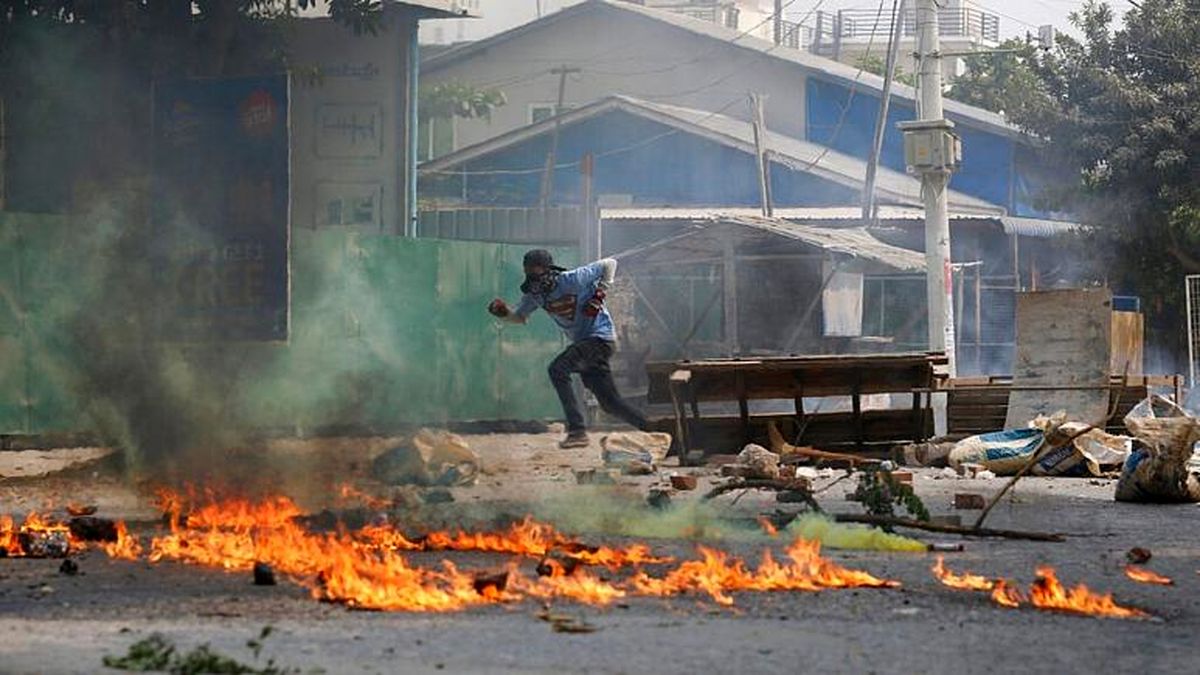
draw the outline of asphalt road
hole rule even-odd
[[[1030,609],[1005,609],[992,604],[985,595],[944,588],[929,574],[932,554],[826,551],[840,563],[902,582],[899,589],[735,594],[734,608],[722,608],[700,594],[667,599],[633,598],[601,609],[556,600],[553,612],[577,616],[597,629],[585,634],[558,633],[537,616],[542,606],[533,601],[441,614],[362,612],[312,600],[304,589],[285,583],[272,587],[253,587],[248,573],[228,573],[178,564],[114,561],[95,551],[78,559],[82,575],[64,576],[52,560],[0,560],[0,673],[88,673],[102,671],[102,656],[124,654],[130,644],[160,632],[182,651],[204,644],[248,664],[274,662],[306,672],[350,673],[435,672],[592,672],[615,673],[776,672],[927,673],[1195,671],[1200,581],[1200,506],[1118,504],[1112,501],[1112,482],[1037,478],[1025,480],[989,519],[993,526],[1067,532],[1064,544],[968,539],[965,551],[946,554],[948,567],[1030,583],[1038,564],[1053,564],[1067,585],[1081,581],[1158,617],[1152,621],[1098,619]],[[990,493],[1001,482],[935,478],[936,471],[919,470],[915,487],[933,513],[952,513],[951,494],[963,491]],[[1135,545],[1154,551],[1149,567],[1176,580],[1170,587],[1136,584],[1123,576],[1124,552]],[[750,535],[718,544],[755,561],[762,547],[781,548],[781,542]],[[459,502],[445,508],[450,521],[455,509],[488,508],[487,485],[455,491]],[[35,494],[40,482],[0,483],[0,512],[17,510],[14,496]],[[777,508],[769,496],[750,494],[725,512],[744,516]],[[649,539],[655,550],[682,557],[691,556],[694,542],[681,538]],[[502,555],[443,553],[465,568],[494,566],[506,560]],[[551,469],[566,467],[532,436],[529,462]],[[842,483],[821,496],[830,510],[853,511],[859,507],[842,499]],[[269,625],[274,627],[257,662],[245,643]],[[640,483],[613,488],[626,500],[637,494]],[[536,511],[546,493],[527,492],[527,507]],[[559,495],[582,490],[567,481],[558,481]],[[504,509],[522,508],[508,491]],[[604,534],[583,535],[591,540],[609,540]]]

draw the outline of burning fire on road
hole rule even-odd
[[[1157,585],[1173,585],[1174,583],[1172,579],[1138,565],[1126,565],[1124,569],[1125,575],[1132,580],[1141,583]]]
[[[1002,579],[993,579],[970,573],[953,573],[945,567],[943,558],[939,556],[932,568],[934,576],[944,585],[958,589],[988,591],[993,602],[1005,607],[1015,608],[1028,604],[1040,609],[1101,617],[1124,618],[1151,618],[1150,614],[1139,609],[1119,605],[1110,594],[1100,594],[1090,590],[1085,584],[1081,583],[1071,588],[1064,587],[1057,577],[1055,570],[1049,566],[1039,566],[1036,571],[1037,578],[1026,593]]]
[[[233,571],[247,571],[263,565],[309,590],[314,598],[364,609],[410,611],[456,611],[474,606],[527,599],[567,599],[590,605],[604,605],[629,596],[661,597],[701,592],[725,607],[734,604],[732,592],[809,591],[836,588],[892,588],[900,584],[839,565],[820,555],[820,544],[799,539],[787,548],[781,561],[765,550],[757,567],[715,548],[699,547],[700,560],[679,561],[655,554],[642,542],[621,547],[589,546],[529,517],[499,532],[442,531],[411,537],[392,525],[371,525],[353,531],[311,532],[301,522],[302,510],[287,497],[274,497],[254,502],[238,499],[214,500],[185,513],[183,496],[164,492],[159,499],[167,514],[168,532],[152,538],[146,547],[119,522],[110,541],[101,542],[100,548],[113,558],[182,562]],[[434,566],[416,565],[406,554],[439,551],[477,552],[518,556],[499,571],[465,571],[447,559]],[[18,536],[28,527],[60,527],[31,516],[20,529],[0,520],[0,542],[20,556]],[[535,576],[524,573],[520,561],[524,558],[540,559]],[[88,543],[73,542],[79,551]],[[71,530],[61,525],[68,538]]]

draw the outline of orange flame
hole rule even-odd
[[[256,502],[237,499],[214,501],[181,517],[185,501],[177,494],[161,493],[160,502],[168,515],[169,533],[153,538],[145,551],[123,522],[117,524],[118,541],[100,545],[109,556],[126,559],[172,560],[232,570],[249,570],[257,561],[271,565],[277,573],[309,589],[312,597],[360,608],[411,611],[454,611],[477,605],[533,598],[550,599],[564,598],[594,605],[605,605],[629,595],[663,596],[699,590],[725,606],[734,603],[730,594],[739,591],[778,591],[860,587],[892,587],[899,584],[843,567],[821,556],[819,543],[798,540],[787,548],[785,561],[779,562],[766,550],[757,568],[751,571],[743,561],[715,549],[699,548],[701,559],[681,562],[658,577],[641,570],[623,580],[608,580],[583,567],[564,566],[556,561],[571,559],[616,570],[624,566],[671,563],[671,559],[654,556],[647,545],[635,544],[623,548],[586,546],[563,535],[549,525],[527,519],[498,533],[438,532],[413,540],[391,525],[375,525],[353,532],[311,533],[296,518],[301,512],[295,503],[283,496]],[[434,568],[414,566],[403,553],[417,550],[485,551],[523,556],[549,556],[548,575],[531,578],[522,574],[514,560],[501,575],[476,576],[446,561]],[[6,544],[17,534],[10,518],[0,520],[0,541]]]
[[[1005,607],[1014,608],[1020,607],[1024,600],[1023,596],[1018,588],[1011,586],[1004,579],[998,579],[993,582],[993,586],[991,594],[991,599],[998,604]]]
[[[1030,591],[1030,599],[1033,605],[1040,608],[1082,614],[1121,618],[1145,618],[1151,616],[1140,609],[1121,606],[1114,601],[1111,594],[1097,594],[1081,583],[1070,589],[1066,589],[1057,578],[1054,569],[1048,566],[1039,566],[1036,572],[1038,578],[1032,585]]]
[[[747,570],[743,561],[731,558],[724,552],[704,547],[697,547],[703,559],[683,562],[661,578],[654,578],[642,573],[635,575],[630,582],[637,592],[645,595],[666,596],[693,590],[705,592],[715,601],[726,606],[734,604],[728,593],[734,591],[815,591],[823,588],[896,587],[898,582],[879,579],[867,573],[848,569],[820,556],[820,543],[797,539],[785,552],[791,563],[781,564],[775,561],[769,550],[764,552],[759,567],[753,572]]]
[[[778,530],[772,522],[765,516],[760,516],[756,519],[758,523],[763,530],[765,534],[771,537],[776,537],[778,533]]]
[[[349,483],[343,483],[339,489],[339,494],[343,499],[350,500],[357,500],[362,502],[369,508],[379,510],[383,510],[392,506],[393,502],[387,499],[377,497],[361,491],[357,489]]]
[[[1140,566],[1132,565],[1126,565],[1124,571],[1127,577],[1137,582],[1149,584],[1162,585],[1173,585],[1172,579]]]
[[[142,553],[142,547],[138,538],[130,534],[124,521],[117,521],[116,528],[118,537],[116,542],[106,542],[101,544],[102,548],[108,556],[119,559],[134,560],[138,559]]]
[[[967,572],[958,575],[944,567],[944,556],[939,555],[931,569],[935,577],[944,585],[958,589],[984,591],[994,590],[998,582],[979,575]]]

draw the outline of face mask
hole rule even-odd
[[[556,284],[556,274],[551,272],[535,275],[527,275],[525,281],[520,287],[522,292],[528,294],[546,294],[553,290]]]

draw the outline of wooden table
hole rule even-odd
[[[695,446],[701,422],[712,419],[701,417],[701,402],[737,402],[739,414],[736,419],[744,443],[751,439],[751,424],[768,418],[751,417],[749,400],[789,399],[794,402],[794,419],[799,430],[797,442],[805,442],[804,432],[819,415],[806,415],[803,404],[804,397],[849,396],[852,410],[841,433],[843,438],[828,441],[829,446],[851,444],[861,449],[870,437],[862,407],[862,396],[873,394],[907,394],[912,396],[911,411],[872,411],[887,414],[878,416],[887,419],[875,435],[892,435],[879,441],[923,440],[928,437],[929,401],[928,392],[936,388],[943,377],[946,358],[942,353],[904,353],[898,354],[830,356],[797,356],[745,359],[739,358],[647,363],[649,383],[648,403],[671,403],[674,414],[674,427],[684,459]],[[908,422],[896,430],[897,413]]]

